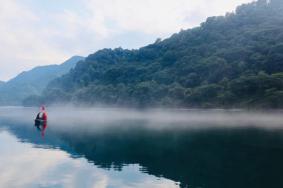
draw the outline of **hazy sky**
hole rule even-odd
[[[117,47],[130,48],[138,48],[149,43],[153,43],[157,37],[165,38],[178,31],[196,26],[203,22],[208,16],[223,15],[234,10],[236,6],[245,3],[253,1],[251,0],[2,0],[0,9],[0,80],[7,80],[13,77],[22,71],[30,69],[35,66],[50,64],[57,64],[61,63],[73,55],[81,55],[85,56],[102,48],[113,48]]]

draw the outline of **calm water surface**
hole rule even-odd
[[[48,109],[49,117],[47,128],[44,133],[33,126],[33,120],[37,109],[29,108],[1,107],[0,112],[0,187],[6,188],[21,187],[61,187],[128,188],[132,187],[167,188],[181,187],[198,188],[255,188],[259,187],[270,188],[283,188],[283,121],[282,112],[259,112],[255,113],[236,110],[232,111],[214,110],[205,111],[197,110],[169,110],[165,111],[157,110],[139,112],[134,110],[118,109],[96,109],[52,108]]]

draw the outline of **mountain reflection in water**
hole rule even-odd
[[[147,126],[148,121],[138,120],[127,120],[112,122],[94,122],[87,126],[79,124],[59,127],[54,120],[50,123],[44,139],[40,138],[31,125],[6,120],[1,123],[1,127],[18,138],[24,144],[31,144],[41,151],[59,152],[58,158],[65,154],[64,160],[84,161],[84,165],[95,170],[91,171],[90,169],[80,172],[81,176],[98,176],[104,168],[108,173],[107,177],[110,182],[102,184],[100,180],[95,179],[92,181],[101,183],[98,187],[190,187],[194,188],[207,187],[219,188],[272,187],[283,187],[283,181],[281,177],[283,166],[283,131],[279,128],[265,129],[261,126],[252,125],[227,127],[207,126],[201,129],[188,129],[173,123],[169,126],[158,129]],[[70,168],[75,170],[74,164],[65,163],[56,167],[60,177],[65,178],[63,169]],[[79,181],[82,187],[87,187],[91,184],[84,184]],[[47,161],[57,158],[53,155],[50,159],[46,156]],[[50,182],[54,181],[53,177],[48,177]],[[2,154],[2,148],[3,142],[0,146],[0,151]],[[38,157],[34,154],[26,157]],[[53,187],[47,183],[45,187]],[[21,178],[17,177],[18,181],[22,181]],[[81,169],[78,164],[77,169]],[[19,154],[18,158],[23,157]],[[96,126],[100,128],[93,129]],[[16,169],[17,165],[12,167]],[[1,172],[0,177],[2,182]]]

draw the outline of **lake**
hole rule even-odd
[[[56,187],[129,188],[133,187],[148,188],[173,188],[177,187],[190,188],[283,188],[282,172],[283,168],[283,117],[281,111],[257,112],[238,110],[184,110],[163,109],[141,110],[110,108],[88,108],[60,107],[48,108],[48,124],[45,130],[38,130],[33,124],[33,120],[37,112],[37,108],[9,107],[0,107],[0,188],[7,188],[21,187],[25,188],[42,187]]]

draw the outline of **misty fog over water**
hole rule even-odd
[[[279,129],[283,128],[283,111],[279,110],[265,111],[253,111],[237,109],[226,110],[222,109],[200,110],[202,109],[144,109],[144,110],[120,108],[87,108],[68,106],[70,107],[51,107],[47,109],[48,117],[48,123],[54,128],[58,128],[68,126],[83,128],[85,126],[93,128],[93,129],[111,125],[112,126],[119,126],[119,123],[128,123],[132,121],[142,122],[143,126],[153,129],[172,128],[200,129],[205,128],[221,127],[225,128],[234,127],[236,128],[241,127],[255,127],[271,129],[275,128]],[[38,110],[37,108],[17,107],[0,107],[0,116],[2,120],[10,119],[24,123],[32,123]]]
[[[283,166],[283,121],[282,111],[267,111],[227,110],[218,109],[210,110],[186,109],[146,109],[142,110],[119,108],[77,108],[69,106],[47,108],[48,118],[47,128],[44,135],[34,127],[34,118],[38,111],[38,108],[10,107],[0,107],[0,187],[96,187],[100,188],[111,187],[166,187],[188,187],[197,188],[216,187],[220,188],[233,187],[283,187],[283,182],[281,177]]]

